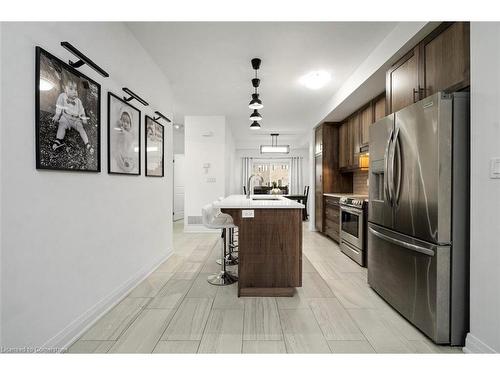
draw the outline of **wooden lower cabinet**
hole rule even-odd
[[[339,197],[328,196],[324,196],[325,217],[324,224],[324,234],[328,236],[337,242],[341,241],[340,240],[340,210]]]
[[[243,217],[242,208],[223,208],[222,212],[231,215],[235,224],[238,228],[239,263],[238,268],[238,297],[275,297],[292,296],[296,293],[294,288],[302,286],[302,232],[303,228],[302,217],[302,209],[285,209],[281,208],[253,209],[254,217]]]

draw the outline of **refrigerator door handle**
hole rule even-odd
[[[369,231],[374,235],[385,241],[398,245],[407,249],[421,253],[429,256],[433,256],[436,254],[433,250],[397,239],[384,234],[376,230],[371,227],[369,227]]]
[[[402,172],[402,168],[401,164],[402,160],[401,150],[399,138],[399,133],[400,129],[398,128],[395,133],[394,139],[393,156],[393,161],[392,165],[394,170],[394,163],[397,159],[396,165],[397,171],[397,180],[395,189],[395,194],[393,198],[394,200],[394,204],[396,207],[399,203],[400,190],[401,186]]]
[[[388,200],[391,207],[393,206],[392,198],[389,181],[393,177],[389,178],[389,152],[392,141],[392,138],[394,130],[392,128],[387,142],[384,158],[384,186],[385,198]]]

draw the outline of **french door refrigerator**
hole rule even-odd
[[[369,285],[392,306],[436,343],[456,345],[463,345],[468,327],[468,305],[469,189],[469,97],[467,93],[446,94],[439,92],[382,119],[370,126],[370,154],[367,267]]]

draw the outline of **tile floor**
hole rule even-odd
[[[341,253],[337,245],[327,238],[304,227],[303,244],[303,285],[292,298],[237,298],[236,284],[224,287],[213,286],[205,282],[209,273],[215,272],[220,268],[214,261],[220,254],[219,239],[216,234],[183,234],[183,221],[174,222],[174,254],[87,331],[68,349],[70,353],[335,353],[461,353],[461,349],[435,345],[390,307],[366,283],[366,271]]]

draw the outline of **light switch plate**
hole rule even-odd
[[[254,210],[242,210],[242,218],[254,218]]]
[[[498,157],[496,158],[492,158],[490,161],[490,178],[493,179],[500,179],[500,158]]]

